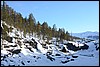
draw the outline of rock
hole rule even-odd
[[[14,43],[12,42],[13,38],[13,37],[7,36],[6,40],[11,43]]]
[[[99,47],[97,47],[96,50],[99,50]]]
[[[66,52],[67,52],[64,46],[62,50],[59,51]]]
[[[46,54],[51,55],[52,53],[52,51],[50,49],[49,52],[48,50]]]
[[[47,58],[51,60],[52,61],[56,59],[54,58],[53,58],[49,55],[47,53]]]
[[[90,47],[88,45],[84,44],[84,46],[81,46],[80,49],[85,50],[86,50]]]
[[[64,61],[60,61],[63,63],[66,63],[70,61],[68,60]]]
[[[9,45],[12,47],[17,47],[17,45]]]
[[[4,45],[4,48],[9,48],[9,46],[8,45]]]
[[[71,61],[74,61],[74,59],[71,59]]]
[[[64,44],[66,45],[68,50],[71,50],[75,51],[79,50],[79,47],[77,47],[74,45],[72,44],[74,43],[66,43],[68,44]]]
[[[12,49],[6,49],[7,51],[12,52],[14,50]]]
[[[56,54],[55,56],[62,56],[60,54]]]
[[[20,40],[19,41],[18,39],[18,44],[21,48],[22,44]]]
[[[32,52],[34,52],[31,47],[26,47]]]
[[[31,61],[26,61],[29,63]]]
[[[20,62],[24,65],[26,65],[22,62],[24,61]]]
[[[70,57],[67,57],[67,59],[70,59]]]
[[[35,58],[36,58],[36,56],[32,56]]]
[[[17,49],[12,51],[13,54],[17,54],[20,53],[21,49]]]
[[[79,56],[76,56],[72,55],[73,58],[77,58]]]
[[[48,49],[48,46],[43,46],[43,48]]]

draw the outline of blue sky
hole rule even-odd
[[[97,1],[6,1],[6,3],[16,11],[21,13],[23,17],[29,17],[27,16],[31,13],[33,13],[33,14],[36,19],[36,21],[40,21],[41,25],[45,20],[48,24],[48,25],[52,27],[54,23],[55,25],[56,23],[57,28],[65,28],[65,30],[73,33],[76,33],[88,31],[99,31],[99,2]]]

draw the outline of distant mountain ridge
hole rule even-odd
[[[77,33],[72,33],[72,36],[74,36],[82,38],[91,38],[96,39],[94,38],[98,39],[99,37],[99,32],[94,31],[96,32],[89,31],[85,31],[87,32]]]

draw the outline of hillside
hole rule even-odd
[[[4,21],[11,26],[15,27],[16,28],[22,32],[23,30],[23,35],[26,36],[27,34],[27,32],[30,36],[35,35],[37,37],[39,37],[43,39],[47,38],[48,40],[51,39],[52,39],[52,37],[60,38],[60,40],[67,39],[65,40],[70,40],[71,37],[68,31],[64,31],[66,30],[63,28],[59,28],[57,31],[57,27],[55,23],[53,26],[54,27],[50,27],[46,21],[43,22],[43,23],[38,20],[37,21],[32,13],[31,13],[26,17],[24,18],[21,13],[20,13],[16,11],[8,5],[7,5],[5,1],[4,0],[2,5],[1,3],[1,20]],[[10,30],[11,32],[11,27],[9,30],[6,26],[5,29],[2,30],[4,34],[3,33],[5,39],[6,37],[5,38],[6,35],[5,30],[6,31],[9,33]]]
[[[87,31],[88,32],[78,33],[72,33],[72,36],[74,36],[82,38],[95,39],[99,39],[99,32],[95,32]]]
[[[13,27],[12,32],[9,32],[8,36],[10,37],[6,40],[1,38],[1,66],[98,66],[99,64],[99,41],[95,41],[87,40],[82,41],[82,40],[74,42],[72,41],[68,41],[64,40],[63,43],[59,41],[58,42],[56,38],[52,38],[51,41],[50,39],[48,44],[46,41],[47,40],[40,39],[36,37],[32,36],[29,36],[28,33],[26,37],[23,36],[23,34],[21,39],[20,37],[22,33],[22,32],[17,30],[17,29]],[[3,24],[8,27],[12,27],[9,25],[5,23],[7,22],[2,21],[0,22],[2,23],[1,25]],[[3,26],[0,27],[4,28]]]

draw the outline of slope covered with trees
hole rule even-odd
[[[26,18],[22,17],[22,14],[17,12],[6,4],[4,0],[2,5],[1,3],[1,20],[5,21],[5,22],[11,26],[13,26],[19,30],[22,31],[24,31],[24,36],[28,33],[33,35],[33,33],[37,33],[35,34],[39,36],[42,35],[43,35],[43,40],[46,36],[47,39],[51,39],[53,37],[60,38],[60,40],[66,39],[64,40],[70,40],[72,38],[67,30],[66,32],[64,28],[59,28],[59,29],[58,31],[55,23],[53,26],[53,28],[50,27],[47,22],[43,22],[43,24],[42,24],[38,21],[37,23],[36,20],[32,13],[30,13],[28,17],[29,18],[25,17]],[[2,36],[3,34],[5,39],[6,38],[5,34],[7,33],[4,31],[8,31],[10,30],[5,27],[6,28],[2,29]]]

